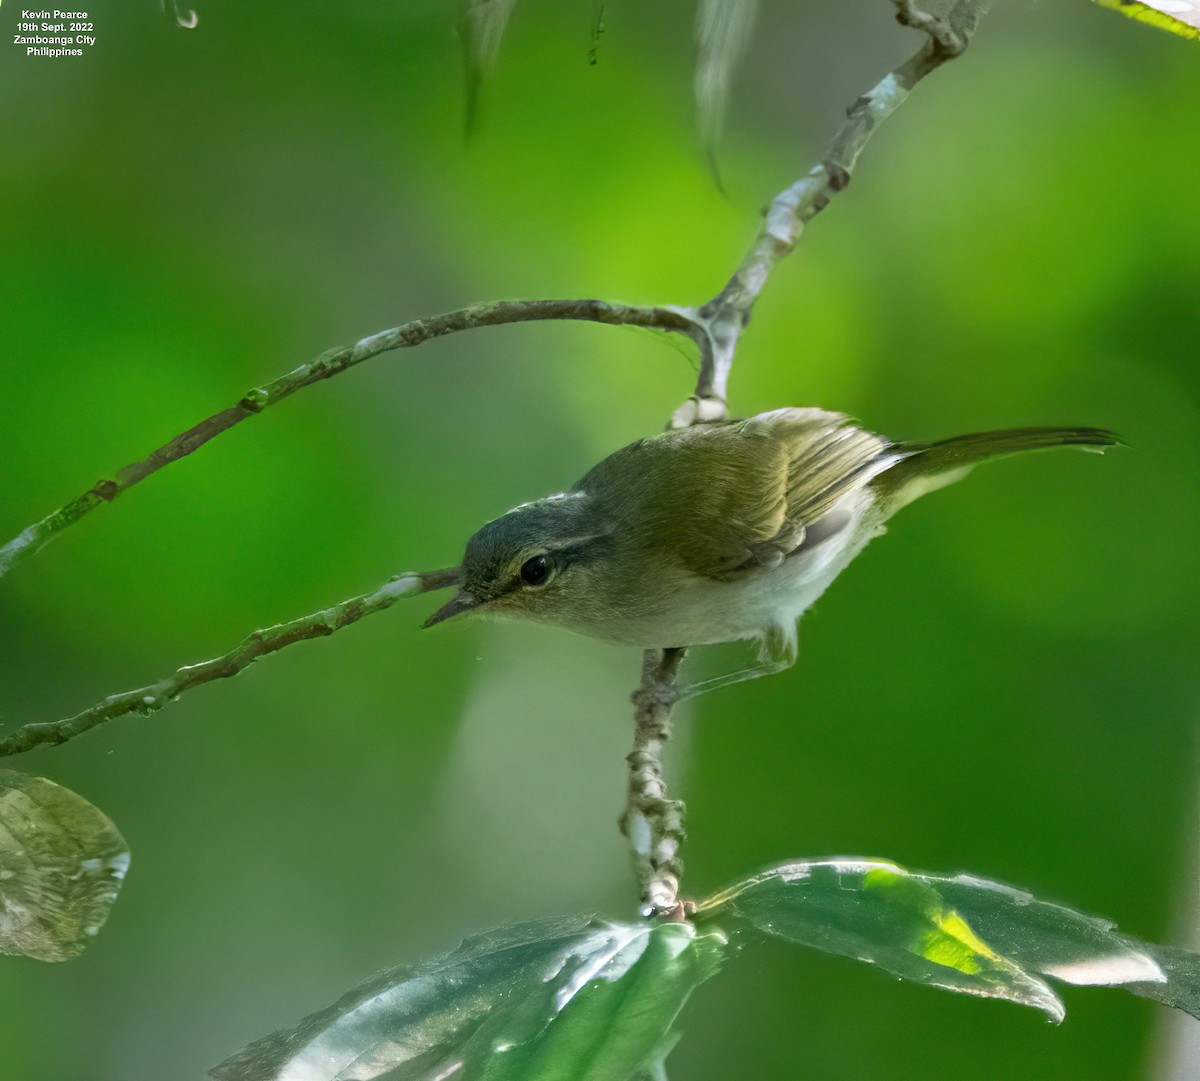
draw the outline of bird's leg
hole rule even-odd
[[[693,684],[680,690],[678,701],[685,701],[727,686],[779,672],[793,666],[797,657],[797,637],[795,627],[773,624],[765,632],[760,640],[759,653],[759,664],[754,666]]]

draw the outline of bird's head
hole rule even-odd
[[[457,615],[475,612],[495,618],[528,618],[560,624],[579,623],[602,580],[601,562],[609,547],[611,533],[584,492],[571,492],[524,504],[482,527],[468,540],[460,569],[458,593],[424,622],[427,628]]]

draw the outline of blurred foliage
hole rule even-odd
[[[463,42],[466,82],[465,122],[468,133],[476,122],[479,98],[484,80],[494,65],[504,30],[516,0],[466,0],[461,6],[460,33]]]
[[[704,151],[715,167],[727,107],[738,63],[743,57],[753,32],[758,0],[697,0],[697,50],[695,88],[698,132]]]
[[[1138,30],[1095,5],[996,5],[966,57],[934,75],[871,143],[852,185],[814,224],[763,295],[731,381],[739,412],[810,403],[850,412],[892,437],[921,439],[1010,424],[1079,423],[1118,429],[1128,451],[1003,461],[903,513],[806,618],[794,670],[700,700],[682,722],[672,777],[690,809],[685,889],[698,895],[785,855],[874,851],[918,866],[964,867],[1112,917],[1138,938],[1183,942],[1193,896],[1200,398],[1196,202],[1200,68],[1191,42]],[[478,299],[562,295],[689,304],[714,294],[742,254],[766,200],[815,162],[849,102],[918,44],[879,3],[765,1],[734,87],[719,160],[728,198],[717,193],[693,138],[694,3],[608,4],[598,64],[587,64],[592,11],[530,0],[515,7],[474,138],[464,146],[462,75],[453,4],[416,0],[318,7],[211,0],[194,31],[177,30],[148,3],[96,8],[97,46],[80,60],[34,60],[12,49],[0,69],[4,276],[1,532],[5,539],[109,472],[325,347]],[[433,597],[279,655],[150,719],[131,718],[13,764],[87,793],[129,839],[135,868],[102,935],[80,959],[57,967],[13,957],[0,966],[0,1074],[85,1081],[194,1077],[244,1043],[294,1020],[381,967],[434,953],[470,931],[569,910],[631,915],[635,893],[618,830],[636,655],[531,626],[464,626],[417,632]],[[473,331],[371,362],[247,423],[78,524],[0,586],[0,725],[55,718],[232,646],[246,632],[372,588],[393,573],[452,563],[470,531],[516,502],[568,485],[606,452],[661,425],[692,384],[688,359],[653,335],[578,324]],[[1167,1011],[1123,995],[1069,995],[1070,1025],[888,982],[820,955],[759,950],[695,996],[671,1061],[674,1081],[756,1075],[942,1081],[1028,1076],[1114,1081],[1159,1075]],[[733,648],[691,661],[696,670],[727,670]]]

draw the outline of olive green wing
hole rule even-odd
[[[810,527],[820,520],[846,495],[864,486],[906,456],[909,452],[884,438],[860,427],[846,415],[813,408],[788,408],[757,415],[745,423],[749,426],[761,426],[771,431],[785,446],[788,459],[786,518],[799,526]]]
[[[618,543],[640,552],[648,549],[695,574],[723,580],[758,562],[757,555],[787,528],[788,448],[769,426],[732,422],[694,426],[639,441],[606,458],[574,486],[592,497]]]

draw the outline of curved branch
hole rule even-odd
[[[917,10],[911,0],[894,0],[899,22],[927,34],[925,46],[854,103],[824,159],[809,174],[779,194],[767,209],[763,226],[740,266],[719,294],[699,308],[685,311],[707,336],[695,392],[671,417],[672,428],[724,419],[727,414],[727,383],[739,337],[773,268],[796,245],[804,227],[848,183],[859,156],[876,127],[896,110],[916,83],[949,59],[961,54],[978,24],[987,0],[958,0],[944,17],[936,17]],[[641,685],[635,693],[635,748],[629,756],[629,793],[620,825],[633,850],[644,916],[684,920],[695,908],[678,897],[683,864],[679,853],[685,836],[683,802],[667,798],[662,756],[670,731],[670,712],[678,697],[675,679],[685,650],[665,649],[645,652]]]
[[[0,548],[0,577],[100,504],[108,502],[163,467],[190,454],[216,436],[301,389],[386,351],[415,346],[429,339],[472,328],[527,321],[576,320],[654,328],[686,334],[700,349],[700,369],[694,395],[673,413],[673,428],[726,417],[727,384],[738,339],[774,266],[795,247],[805,224],[848,184],[858,157],[877,125],[892,114],[919,80],[966,49],[987,0],[958,0],[943,18],[917,10],[912,0],[894,0],[899,21],[928,35],[926,46],[855,102],[823,161],[808,174],[775,197],[766,213],[764,224],[745,258],[720,293],[698,308],[626,306],[588,299],[497,302],[472,306],[424,320],[417,320],[364,338],[352,346],[332,349],[268,384],[251,391],[232,406],[213,415],[165,443],[142,460],[130,464],[26,529]]]
[[[416,346],[430,339],[465,330],[517,322],[574,320],[651,328],[685,334],[699,345],[703,365],[708,346],[707,334],[683,309],[621,305],[593,299],[553,299],[529,301],[504,301],[475,305],[426,319],[419,319],[369,336],[350,346],[331,349],[274,381],[252,390],[232,406],[211,416],[168,441],[145,458],[121,468],[114,478],[105,479],[45,518],[29,526],[0,549],[0,578],[19,560],[33,554],[70,525],[169,464],[187,456],[218,435],[302,389],[385,352]]]
[[[230,651],[213,659],[182,667],[170,676],[148,686],[110,696],[77,715],[54,722],[27,724],[0,742],[0,757],[19,754],[39,746],[63,743],[103,723],[132,712],[148,715],[157,711],[191,689],[213,680],[232,677],[259,659],[301,641],[328,636],[365,617],[388,608],[400,598],[450,586],[458,581],[458,569],[454,568],[434,572],[410,573],[394,577],[374,592],[358,596],[290,622],[254,631]]]
[[[928,35],[924,47],[855,102],[821,163],[773,199],[751,249],[721,292],[699,308],[629,307],[592,300],[555,300],[485,304],[410,323],[363,339],[354,346],[329,351],[179,435],[141,461],[127,466],[0,548],[0,575],[89,511],[245,419],[297,391],[378,354],[465,329],[534,320],[581,320],[656,328],[685,334],[698,344],[701,363],[695,394],[671,417],[674,428],[725,417],[727,384],[737,343],[771,271],[796,245],[805,226],[849,181],[858,158],[876,127],[896,110],[916,83],[965,49],[986,5],[986,0],[956,0],[944,17],[919,12],[912,0],[893,0],[899,21]],[[684,918],[691,909],[678,898],[684,835],[684,803],[668,798],[662,760],[677,693],[675,679],[684,654],[683,648],[646,651],[641,685],[635,693],[635,742],[629,760],[629,792],[622,827],[633,848],[645,915],[663,918]],[[454,584],[457,570],[397,577],[377,591],[292,622],[256,632],[224,656],[182,669],[154,685],[111,697],[76,716],[53,723],[27,725],[0,743],[0,757],[65,741],[101,723],[130,712],[151,713],[193,686],[234,675],[259,658],[304,639],[327,635],[393,603],[398,597]]]

